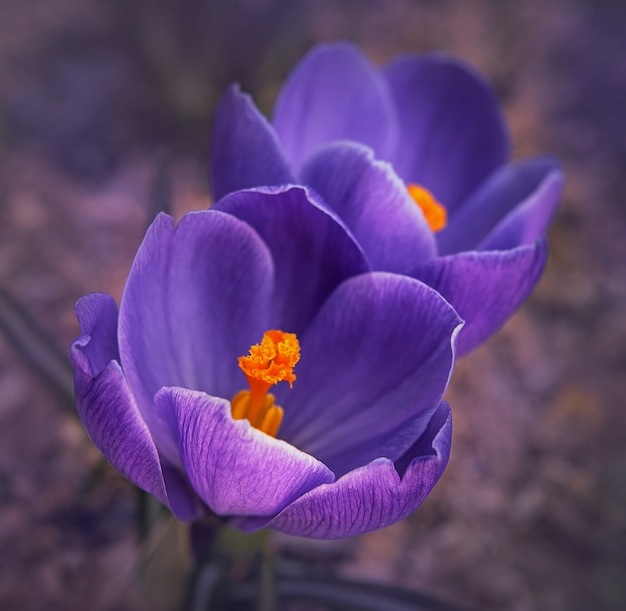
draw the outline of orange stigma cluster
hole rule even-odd
[[[414,201],[420,208],[428,224],[433,232],[437,232],[445,228],[447,223],[447,213],[445,207],[438,202],[429,190],[415,184],[408,184],[407,189],[409,194]]]
[[[268,392],[271,387],[281,381],[287,381],[291,387],[296,378],[293,369],[300,358],[300,347],[296,335],[278,330],[268,330],[264,335],[260,344],[253,345],[250,349],[249,355],[238,358],[239,366],[246,376],[250,390],[243,390],[236,394],[231,401],[233,419],[248,419],[252,426],[271,436],[275,437],[283,417],[283,409],[274,403],[275,397]]]

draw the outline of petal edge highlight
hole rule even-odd
[[[408,194],[406,185],[401,181],[387,162],[375,160],[372,149],[357,143],[343,142],[331,144],[322,149],[307,162],[302,171],[303,180],[319,193],[327,204],[336,212],[353,234],[368,257],[374,270],[410,274],[419,264],[436,255],[435,239],[421,211]]]
[[[504,251],[472,251],[433,259],[418,269],[415,275],[438,292],[451,304],[466,323],[459,336],[457,347],[457,356],[461,356],[471,351],[490,336],[510,317],[526,298],[538,281],[544,268],[547,255],[547,241],[539,238],[535,243]]]
[[[232,420],[229,401],[181,388],[163,388],[154,399],[161,413],[170,412],[178,427],[180,453],[190,482],[203,501],[218,515],[257,516],[272,517],[288,504],[312,488],[334,480],[334,475],[325,465],[286,442],[272,438],[254,428],[245,420]]]
[[[292,390],[285,388],[276,390],[277,401],[285,410],[280,436],[320,459],[339,476],[378,457],[398,458],[422,432],[445,392],[454,362],[454,345],[461,322],[457,314],[435,290],[412,278],[381,272],[374,272],[345,280],[330,297],[301,339],[302,358],[299,364],[298,379]]]

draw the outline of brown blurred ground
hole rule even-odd
[[[376,62],[401,52],[443,49],[460,55],[489,75],[501,96],[512,127],[517,157],[550,151],[563,159],[568,179],[565,198],[550,234],[551,254],[547,272],[531,300],[492,340],[458,365],[448,397],[456,414],[452,463],[432,496],[412,518],[384,531],[341,543],[309,543],[282,537],[275,542],[283,550],[334,560],[342,575],[406,585],[482,610],[531,611],[619,610],[626,608],[626,217],[626,115],[626,10],[624,3],[558,0],[447,2],[380,1],[376,2],[203,2],[152,0],[86,3],[79,0],[0,0],[0,279],[63,349],[78,332],[71,308],[78,296],[101,289],[117,297],[145,226],[157,147],[164,144],[171,151],[176,215],[207,204],[205,161],[211,110],[221,88],[237,79],[268,109],[283,77],[304,50],[316,41],[349,38],[359,42]],[[27,367],[4,337],[0,337],[0,609],[141,609],[140,596],[132,584],[135,563],[134,490],[111,470],[97,473],[98,455],[61,399]]]

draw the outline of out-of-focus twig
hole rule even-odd
[[[161,211],[171,215],[172,211],[171,201],[172,197],[171,170],[171,152],[165,147],[160,147],[156,152],[156,169],[151,188],[149,202],[149,215],[148,224],[151,224],[154,219]]]
[[[68,406],[73,406],[74,400],[72,368],[68,356],[63,353],[56,343],[47,336],[40,326],[12,296],[4,288],[0,286],[0,327],[17,350],[31,367],[44,378],[67,400]]]
[[[260,561],[259,573],[258,578],[257,611],[277,611],[278,607],[275,570],[272,552],[266,540],[263,554]]]

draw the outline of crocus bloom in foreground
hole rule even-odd
[[[278,189],[242,191],[227,196],[211,210],[187,214],[175,228],[171,217],[161,214],[151,226],[135,258],[118,311],[111,296],[93,293],[79,300],[75,309],[83,333],[71,346],[78,412],[95,445],[122,474],[169,506],[181,520],[197,519],[208,511],[231,518],[245,532],[266,527],[297,535],[324,538],[345,537],[381,528],[403,518],[419,506],[441,476],[449,458],[451,427],[450,407],[441,400],[453,365],[455,340],[461,324],[456,313],[439,294],[414,278],[386,272],[372,272],[369,262],[345,226],[303,187],[287,187]]]
[[[547,248],[544,235],[562,192],[562,174],[555,160],[543,156],[509,164],[509,135],[493,92],[480,75],[462,62],[442,54],[400,57],[377,70],[355,46],[343,42],[315,47],[292,72],[278,98],[271,126],[235,86],[226,93],[215,116],[211,165],[215,198],[241,188],[299,183],[312,187],[349,228],[376,270],[391,271],[419,279],[439,291],[467,322],[459,337],[458,354],[467,353],[490,335],[515,311],[537,283],[545,263]]]

